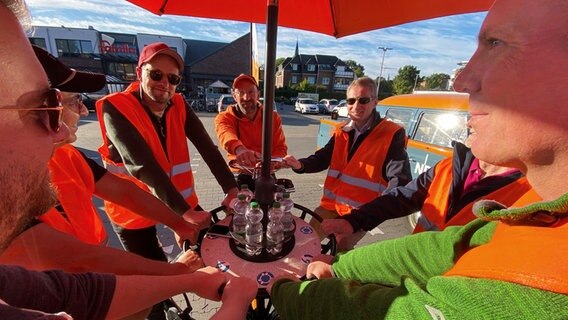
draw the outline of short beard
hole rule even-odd
[[[55,191],[51,185],[50,181],[50,177],[46,166],[45,173],[39,175],[35,171],[33,175],[30,171],[24,172],[21,168],[17,168],[12,167],[7,170],[0,170],[0,180],[4,186],[8,186],[10,181],[18,183],[14,188],[0,188],[0,252],[10,245],[12,240],[25,230],[31,221],[36,217],[48,211],[51,207],[55,205],[57,199]]]

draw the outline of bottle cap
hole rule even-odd
[[[256,209],[260,206],[259,205],[257,202],[251,202],[251,208]]]
[[[241,186],[241,190],[244,189],[249,189],[249,188],[248,184],[242,184]]]
[[[280,208],[281,206],[280,202],[276,201],[273,203],[273,208]]]
[[[246,196],[243,194],[239,194],[238,196],[238,200],[242,200],[241,201],[246,199]]]
[[[290,193],[287,192],[283,194],[283,198],[290,198]]]

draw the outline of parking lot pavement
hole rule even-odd
[[[330,116],[316,115],[302,115],[293,111],[293,106],[282,106],[277,109],[281,117],[288,147],[288,153],[300,158],[310,155],[316,150],[316,138],[320,118]],[[202,207],[207,210],[211,210],[219,206],[224,195],[212,174],[200,155],[189,142],[192,166],[196,183],[195,187]],[[291,179],[295,186],[295,191],[291,196],[294,202],[311,209],[318,207],[322,192],[322,186],[327,172],[308,174],[296,174],[287,168],[276,173],[277,177]],[[91,114],[80,123],[80,128],[77,133],[78,141],[74,144],[93,159],[101,163],[97,150],[101,143],[101,136],[95,114]],[[373,234],[368,234],[361,240],[360,245],[397,237],[408,234],[410,229],[405,217],[383,223],[379,229],[374,230]],[[193,310],[192,315],[196,320],[209,319],[219,306],[219,303],[201,299],[193,295],[189,295]],[[170,259],[174,258],[179,253],[179,249],[170,230],[164,226],[158,225],[159,239]],[[105,223],[106,230],[109,235],[109,245],[120,249],[120,245],[106,216],[102,210],[102,201],[95,199],[99,212]],[[198,114],[206,129],[216,144],[217,140],[214,130],[214,119],[216,113],[199,112]],[[176,299],[182,306],[186,304],[179,295]]]

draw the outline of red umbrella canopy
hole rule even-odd
[[[358,33],[391,26],[409,22],[457,14],[486,11],[495,0],[343,0],[279,0],[278,5],[279,10],[278,19],[278,25],[293,28],[316,32],[333,36],[337,38]],[[266,23],[267,5],[268,0],[217,0],[213,1],[195,0],[127,0],[158,15],[166,14],[260,23]]]

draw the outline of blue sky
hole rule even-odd
[[[278,37],[277,57],[292,57],[297,40],[302,54],[319,54],[334,55],[343,60],[353,59],[365,67],[365,73],[372,77],[378,76],[383,51],[379,50],[379,46],[394,48],[386,53],[384,65],[383,76],[393,78],[396,74],[398,68],[408,64],[417,66],[423,76],[435,73],[445,73],[450,74],[458,62],[468,59],[475,50],[477,34],[485,13],[476,13],[428,20],[359,34],[337,39],[333,37],[315,33],[286,28],[279,28]],[[45,26],[87,27],[91,26],[100,31],[131,33],[143,33],[179,36],[190,39],[225,42],[231,42],[249,31],[249,23],[173,16],[156,16],[124,0],[26,0],[31,10],[34,25]],[[259,57],[263,64],[264,56],[265,29],[263,25],[258,25]]]

